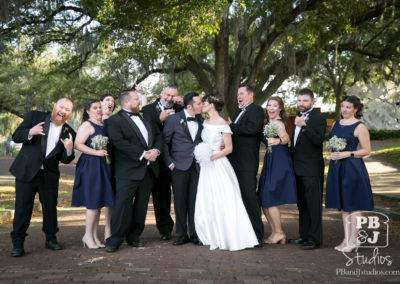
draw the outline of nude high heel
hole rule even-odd
[[[272,238],[268,238],[264,243],[269,244],[286,244],[286,237],[285,233],[281,232],[283,233],[280,233],[278,234],[282,236],[277,239],[273,240]]]
[[[339,251],[349,253],[355,251],[353,252],[357,252],[359,247],[359,244],[357,243],[350,243],[346,246],[342,247]]]
[[[83,248],[87,248],[86,247],[90,249],[97,249],[100,247],[97,245],[93,246],[89,246],[87,242],[84,237],[82,238]]]

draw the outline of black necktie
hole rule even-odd
[[[187,117],[187,121],[192,121],[196,122],[197,121],[195,117]]]

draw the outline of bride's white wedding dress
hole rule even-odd
[[[210,162],[209,156],[220,151],[220,147],[223,143],[223,138],[222,133],[232,133],[228,125],[213,125],[203,122],[204,127],[201,135],[203,142],[195,149],[195,155],[200,164],[200,172],[195,209],[195,226],[198,237],[202,241],[204,245],[209,245],[211,250],[218,248],[233,251],[254,247],[258,242],[242,200],[239,185],[234,171],[228,159],[223,157]]]

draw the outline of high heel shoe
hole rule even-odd
[[[351,243],[346,246],[345,246],[339,250],[339,251],[347,253],[354,252],[352,251],[357,252],[359,247],[359,244],[355,243]]]
[[[92,246],[90,246],[87,242],[84,237],[82,238],[83,248],[87,248],[86,247],[90,249],[98,249],[99,247],[98,245]]]
[[[277,233],[282,236],[274,240],[273,238],[269,238],[263,243],[270,244],[286,244],[286,235],[283,233]]]
[[[96,242],[96,245],[100,248],[105,248],[105,245],[99,241],[99,243]]]
[[[345,247],[345,243],[343,242],[337,246],[334,247],[334,250],[339,251],[343,251],[341,250]]]

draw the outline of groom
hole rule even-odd
[[[242,198],[254,230],[260,245],[263,243],[264,227],[261,219],[260,202],[256,191],[257,183],[256,177],[259,164],[259,152],[261,132],[264,120],[264,112],[260,106],[254,104],[254,90],[246,84],[241,84],[238,89],[237,99],[241,111],[230,125],[233,135],[232,134],[233,151],[228,157],[235,171],[239,182]]]
[[[182,245],[190,241],[197,245],[202,245],[196,234],[194,220],[194,214],[195,204],[199,174],[199,168],[194,158],[194,148],[201,140],[202,124],[203,120],[200,114],[202,110],[202,101],[198,93],[193,92],[185,95],[184,100],[184,110],[168,117],[165,123],[163,131],[163,152],[165,165],[172,171],[172,184],[174,196],[174,204],[176,219],[176,230],[179,238],[172,245]]]

